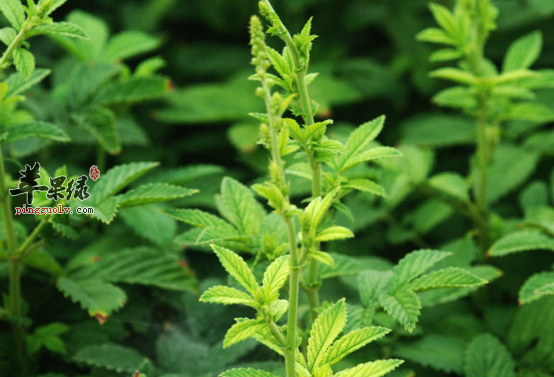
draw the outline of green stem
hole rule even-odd
[[[25,35],[29,27],[29,20],[26,20],[23,25],[21,29],[14,39],[10,44],[0,59],[0,75],[2,74],[8,62],[11,58],[11,56],[15,48],[19,47],[19,46],[25,38]]]
[[[298,263],[298,250],[296,242],[296,234],[293,222],[291,218],[285,218],[287,229],[287,233],[289,241],[290,257],[290,269],[291,267],[289,285],[289,307],[287,323],[287,347],[285,351],[286,375],[288,377],[296,377],[295,366],[295,354],[297,350],[296,344],[297,332],[297,313],[298,307],[299,285],[301,268]]]
[[[488,220],[487,185],[487,172],[491,154],[491,145],[487,133],[488,124],[487,115],[487,94],[483,91],[479,97],[479,107],[477,115],[477,150],[476,154],[477,164],[477,176],[475,179],[475,194],[477,209],[480,215],[480,220],[477,225],[479,229],[479,243],[481,252],[484,253],[488,247]]]
[[[47,223],[47,218],[43,218],[40,222],[35,228],[32,232],[25,240],[21,245],[18,250],[17,253],[19,255],[26,253],[28,248],[38,235],[40,231]]]

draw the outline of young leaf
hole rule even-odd
[[[341,186],[346,189],[354,189],[360,191],[370,193],[378,196],[385,197],[385,192],[384,188],[380,185],[370,180],[366,179],[353,179],[349,181],[345,185]]]
[[[335,240],[350,238],[354,237],[354,235],[350,229],[340,226],[333,226],[323,230],[316,235],[315,241],[321,242],[325,242]]]
[[[9,132],[4,142],[10,142],[23,139],[33,138],[38,138],[52,140],[60,142],[66,142],[70,141],[69,136],[62,129],[52,124],[38,121],[36,122],[28,123],[7,127],[3,130]]]
[[[289,265],[289,255],[285,256],[282,256],[273,261],[266,270],[264,274],[263,281],[263,285],[264,294],[266,302],[271,302],[277,299],[279,295],[279,290],[283,287],[286,282],[289,275],[290,266]]]
[[[434,17],[437,22],[447,33],[451,37],[455,39],[459,39],[458,36],[457,24],[455,19],[452,13],[445,7],[439,4],[435,3],[430,3],[429,7]]]
[[[469,202],[468,186],[464,178],[457,174],[453,173],[445,172],[446,173],[441,173],[434,176],[429,180],[429,185],[438,191],[447,195],[455,198],[465,202]]]
[[[520,304],[527,304],[531,302],[539,299],[547,295],[554,295],[554,272],[542,272],[544,273],[539,273],[532,276],[527,280],[521,288],[519,295],[519,300]]]
[[[383,376],[397,368],[397,367],[403,363],[403,360],[393,359],[389,359],[387,360],[380,360],[372,362],[361,364],[349,369],[344,370],[334,375],[336,377],[379,377]]]
[[[427,28],[417,34],[416,39],[419,41],[456,46],[457,44],[456,40],[449,36],[442,30],[438,28]]]
[[[16,30],[20,30],[25,20],[25,13],[24,8],[20,1],[21,0],[0,0],[0,10]]]
[[[352,167],[357,164],[383,158],[400,157],[403,155],[399,150],[389,147],[376,147],[365,151],[361,152],[350,158],[348,162],[343,165],[342,172]]]
[[[210,245],[218,257],[221,263],[227,272],[238,281],[240,285],[246,289],[251,295],[255,296],[260,289],[252,272],[244,260],[239,255],[228,249],[215,245]]]
[[[491,335],[487,334],[476,337],[468,346],[465,358],[465,365],[464,369],[466,377],[515,377],[514,362],[511,356],[506,348],[498,339]]]
[[[530,67],[537,59],[541,53],[542,45],[542,35],[539,31],[535,31],[520,38],[513,43],[509,48],[503,63],[503,72],[507,72],[519,69],[525,69]]]
[[[503,256],[514,253],[531,250],[547,250],[554,251],[554,239],[538,231],[520,231],[509,234],[492,245],[487,254],[494,257]]]
[[[237,289],[230,287],[218,285],[211,287],[203,293],[199,300],[202,302],[210,303],[214,303],[226,305],[235,304],[241,304],[251,306],[255,303],[252,297],[246,293]]]
[[[332,306],[320,313],[311,327],[307,350],[307,361],[308,369],[313,373],[322,363],[328,352],[328,349],[336,338],[342,331],[346,323],[346,306],[343,298]]]
[[[15,38],[16,38],[17,34],[16,30],[10,27],[6,27],[1,29],[0,30],[0,41],[6,45],[7,46],[9,46]]]
[[[91,203],[86,204],[91,204],[94,209],[94,213],[88,215],[89,216],[105,223],[106,224],[110,224],[113,220],[118,212],[119,206],[118,201],[116,197],[109,197],[99,202],[95,200]],[[72,204],[76,206],[83,207],[83,203],[77,203],[76,205],[74,201]]]
[[[350,332],[339,339],[334,343],[326,354],[322,364],[326,364],[333,365],[351,353],[361,348],[367,344],[388,334],[392,330],[382,327],[365,327],[367,328],[358,329]]]
[[[395,282],[400,286],[416,278],[424,273],[434,265],[451,254],[450,252],[445,252],[433,250],[420,250],[410,253],[403,258],[402,258],[394,269]]]
[[[35,68],[35,59],[33,54],[27,50],[23,48],[16,48],[13,52],[13,57],[15,66],[18,72],[27,80],[30,78]]]
[[[420,314],[421,307],[421,303],[416,293],[409,289],[405,288],[397,290],[393,295],[384,294],[379,297],[380,302],[382,306],[389,315],[400,323],[407,331],[411,332],[414,330]]]
[[[107,108],[99,106],[92,106],[81,113],[74,114],[73,117],[77,124],[92,136],[98,140],[98,141],[106,151],[112,154],[116,154],[120,152],[121,146],[118,134],[116,128],[116,118],[114,112]]]
[[[134,373],[146,359],[146,358],[133,349],[119,345],[108,343],[107,344],[97,345],[93,345],[80,349],[73,357],[73,361],[87,365],[113,370],[119,373],[125,372],[128,374]]]
[[[335,170],[342,171],[346,170],[346,166],[351,166],[351,162],[356,159],[359,154],[363,151],[367,144],[375,139],[382,130],[385,120],[385,116],[381,116],[360,126],[350,134],[346,144],[346,152],[340,156],[335,163]]]
[[[80,304],[82,308],[88,311],[91,316],[101,315],[105,317],[121,308],[126,303],[126,293],[114,285],[95,280],[78,281],[65,277],[59,277],[57,283],[58,289],[62,292],[65,297],[69,297],[72,301]]]
[[[198,190],[187,189],[182,187],[161,183],[152,183],[143,185],[129,191],[124,194],[119,196],[119,203],[120,207],[127,207],[162,202],[190,196],[198,192]]]
[[[416,292],[417,292],[433,289],[459,287],[472,287],[486,284],[487,281],[461,268],[451,267],[435,271],[418,278],[410,283],[410,288]]]
[[[51,71],[47,69],[35,69],[29,79],[25,80],[21,74],[17,73],[11,75],[4,81],[8,86],[8,90],[6,94],[7,98],[11,97],[16,96],[23,93],[32,87],[36,85],[49,75]]]
[[[386,290],[393,275],[392,271],[383,271],[367,270],[359,274],[358,279],[358,287],[362,303],[367,306],[370,305],[374,305],[382,292]]]
[[[131,183],[150,170],[159,165],[157,162],[134,162],[117,166],[109,170],[95,185],[91,195],[94,199],[94,203],[99,203],[108,197],[116,193]]]
[[[440,78],[469,85],[473,85],[477,84],[477,77],[470,73],[457,68],[445,67],[447,68],[442,68],[435,70],[430,73],[430,76],[436,78]]]
[[[257,333],[267,326],[267,324],[260,320],[249,319],[245,318],[238,318],[236,323],[228,330],[225,336],[223,344],[223,348],[226,348],[252,337]]]

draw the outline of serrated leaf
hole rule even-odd
[[[346,144],[346,152],[340,156],[339,156],[334,165],[336,170],[341,171],[345,171],[347,166],[351,166],[352,161],[362,152],[367,145],[369,143],[375,139],[381,131],[384,125],[385,119],[384,115],[366,123],[364,123],[351,133]]]
[[[325,242],[335,240],[350,238],[354,237],[353,233],[350,229],[340,226],[332,226],[321,231],[317,233],[316,238],[315,236],[315,241],[320,242]]]
[[[146,358],[133,349],[114,344],[103,344],[101,345],[93,345],[80,349],[73,357],[74,361],[91,366],[104,368],[110,370],[114,370],[118,372],[134,373],[146,359]]]
[[[267,326],[267,324],[259,320],[238,318],[235,324],[226,332],[223,344],[223,348],[226,348],[254,336],[257,333]]]
[[[65,277],[60,277],[57,281],[57,286],[64,296],[69,298],[74,302],[79,303],[82,308],[88,311],[91,316],[99,315],[107,316],[121,308],[125,303],[127,298],[125,292],[111,284],[105,283],[99,280],[82,280],[78,281]]]
[[[259,229],[261,220],[265,217],[266,213],[262,206],[255,199],[252,190],[231,178],[227,177],[223,179],[221,186],[221,194],[217,201],[218,208],[221,214],[234,225],[243,234],[248,235],[255,234]]]
[[[380,295],[386,290],[393,275],[392,271],[386,271],[366,270],[359,274],[358,279],[358,287],[362,303],[367,306],[374,306],[377,302]]]
[[[214,227],[224,228],[228,227],[232,227],[232,225],[220,218],[214,215],[204,211],[196,209],[177,209],[166,211],[169,215],[178,220],[190,225],[201,228]]]
[[[224,305],[237,304],[241,304],[249,306],[253,306],[255,303],[252,297],[248,294],[244,292],[234,288],[220,285],[216,285],[206,290],[199,299],[201,302],[222,304]]]
[[[153,183],[151,184],[145,184],[133,189],[118,197],[120,207],[126,207],[149,204],[168,201],[192,195],[198,192],[198,190],[189,189],[164,183]]]
[[[396,283],[400,286],[411,281],[424,273],[434,265],[450,255],[452,253],[433,250],[425,249],[412,252],[407,255],[398,262],[394,269],[394,278]]]
[[[279,297],[279,290],[283,287],[287,280],[290,271],[290,267],[289,256],[281,256],[271,263],[266,270],[264,274],[262,287],[263,287],[266,302],[271,302],[275,300]]]
[[[156,244],[163,248],[167,248],[171,244],[175,237],[177,232],[177,222],[170,216],[163,212],[163,208],[155,204],[146,205],[122,208],[120,212],[120,216],[129,227],[140,237]]]
[[[353,189],[364,192],[370,193],[375,195],[385,197],[385,192],[384,188],[380,185],[370,180],[366,179],[351,179],[344,185],[341,187],[348,189]]]
[[[308,252],[308,257],[313,259],[323,264],[324,265],[332,267],[334,266],[334,261],[331,255],[328,253],[321,251],[316,250],[312,250]]]
[[[538,273],[530,277],[524,284],[521,288],[519,294],[519,300],[520,304],[527,304],[531,302],[539,299],[547,295],[554,295],[554,272],[545,272],[541,273]]]
[[[420,314],[421,307],[421,303],[416,293],[409,289],[404,288],[398,290],[392,294],[384,294],[379,297],[380,302],[382,306],[389,315],[400,323],[407,331],[411,332],[414,330]]]
[[[535,250],[547,250],[554,251],[554,239],[538,231],[518,231],[504,237],[492,245],[488,252],[488,255],[496,257],[524,251]]]
[[[436,94],[433,98],[433,102],[440,106],[469,110],[474,109],[477,105],[477,101],[473,92],[470,88],[459,86],[449,88],[445,89]]]
[[[418,292],[433,289],[459,287],[469,287],[483,285],[487,283],[487,281],[479,277],[472,274],[468,271],[460,268],[449,267],[447,268],[435,271],[420,277],[410,283],[410,287],[413,291]]]
[[[358,153],[350,158],[347,163],[342,166],[342,171],[349,169],[355,165],[360,163],[372,161],[377,159],[397,157],[401,157],[402,153],[398,150],[394,148],[390,147],[375,147],[368,150]]]
[[[514,362],[507,349],[498,339],[491,335],[486,334],[477,337],[468,345],[465,357],[465,364],[464,369],[466,377],[515,377]]]
[[[234,368],[236,369],[231,369],[224,372],[219,377],[278,377],[274,374],[266,371],[249,368]]]
[[[168,81],[165,77],[157,76],[151,76],[147,77],[132,77],[124,81],[117,81],[107,85],[102,88],[93,100],[94,104],[109,105],[125,103],[130,104],[158,98],[168,92],[169,86]]]
[[[14,64],[18,72],[22,75],[25,80],[29,79],[35,69],[35,59],[33,54],[29,51],[23,48],[17,48],[13,50],[13,56]]]
[[[98,203],[98,201],[94,200],[93,204],[94,212],[91,214],[87,215],[107,224],[111,223],[115,217],[118,211],[119,207],[118,201],[116,197],[111,197],[105,199]],[[85,206],[83,205],[79,205],[80,207]]]
[[[358,329],[350,332],[333,343],[322,362],[322,364],[326,364],[333,365],[351,353],[361,348],[367,344],[388,334],[392,330],[382,327],[365,327],[367,328]]]
[[[455,46],[457,42],[453,38],[449,36],[442,30],[438,28],[427,28],[417,34],[416,39],[419,41],[428,42],[432,43],[443,44]]]
[[[6,18],[12,25],[16,30],[20,30],[25,20],[25,13],[23,5],[21,4],[20,0],[0,0],[0,9]]]
[[[57,141],[60,142],[67,142],[71,140],[65,132],[54,124],[38,121],[36,122],[21,124],[4,128],[4,130],[8,132],[8,134],[4,142],[12,142],[18,140],[32,138],[37,138]]]
[[[96,203],[100,202],[121,190],[147,172],[160,164],[156,162],[134,162],[126,164],[119,165],[110,169],[107,173],[103,175],[95,185],[91,195]]]
[[[327,353],[329,348],[338,335],[342,332],[346,323],[346,306],[343,298],[332,306],[320,313],[314,322],[310,331],[307,350],[307,361],[308,369],[313,373],[322,363]]]
[[[160,42],[157,38],[151,36],[143,32],[137,31],[125,31],[114,36],[110,41],[103,56],[103,59],[111,62],[119,60],[124,60],[140,54],[146,53],[155,49],[159,46]]]
[[[30,32],[32,34],[57,34],[73,38],[82,39],[87,40],[89,37],[85,30],[78,25],[70,22],[58,22],[54,23],[48,23],[39,25],[33,28]]]
[[[116,154],[120,152],[121,148],[121,144],[116,129],[116,118],[114,112],[108,108],[96,106],[92,106],[81,113],[74,114],[73,117],[77,124],[92,136],[98,140],[98,141],[106,151],[112,154]]]
[[[541,53],[542,45],[542,35],[539,31],[535,31],[520,38],[514,42],[512,44],[509,48],[504,59],[503,66],[503,72],[514,71],[512,70],[529,68],[537,59]]]
[[[246,289],[251,295],[255,296],[259,289],[259,287],[251,270],[244,260],[239,255],[228,249],[215,245],[210,245],[218,257],[225,270],[234,278],[238,281],[240,285]]]
[[[89,279],[99,279],[108,282],[145,285],[159,287],[164,289],[180,291],[193,290],[195,287],[195,280],[187,268],[182,263],[177,255],[167,252],[161,252],[157,250],[146,247],[139,247],[117,251],[104,256],[98,261],[90,264],[71,274],[71,276],[82,280]]]
[[[383,376],[397,368],[397,367],[403,363],[403,360],[393,359],[386,360],[381,360],[365,363],[349,369],[344,370],[334,375],[336,377],[378,377]]]

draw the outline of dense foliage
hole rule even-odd
[[[554,130],[554,3],[550,0],[447,0],[254,1],[100,0],[0,0],[0,201],[2,225],[0,235],[0,376],[287,377],[364,377],[389,376],[554,377]],[[48,213],[47,208],[65,208],[67,213]]]

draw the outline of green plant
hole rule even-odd
[[[321,284],[320,263],[334,268],[333,257],[322,250],[322,243],[354,237],[353,231],[343,226],[335,225],[333,218],[336,211],[349,211],[340,201],[354,191],[384,196],[384,191],[362,168],[368,161],[401,156],[396,149],[377,145],[373,142],[383,128],[384,116],[365,123],[349,135],[345,143],[325,136],[331,121],[314,122],[317,104],[310,99],[308,86],[317,76],[308,72],[312,42],[316,38],[311,33],[311,19],[300,33],[292,36],[267,0],[259,3],[261,13],[270,23],[269,33],[279,37],[285,44],[282,54],[266,45],[262,24],[256,16],[252,17],[250,27],[252,51],[256,73],[251,78],[261,84],[255,93],[265,101],[266,112],[251,114],[260,121],[260,143],[270,152],[269,179],[252,187],[268,204],[281,221],[270,215],[258,204],[248,188],[229,178],[223,181],[217,208],[225,220],[199,210],[175,210],[170,213],[179,220],[199,228],[195,235],[197,244],[210,244],[226,270],[246,292],[229,286],[216,285],[204,292],[200,301],[223,304],[243,304],[256,310],[256,318],[238,318],[225,337],[224,348],[252,337],[284,357],[286,376],[320,376],[333,374],[331,366],[349,354],[391,331],[383,327],[372,326],[372,313],[380,305],[409,331],[413,331],[419,315],[421,304],[415,292],[443,288],[479,286],[486,281],[465,270],[457,268],[440,269],[424,276],[425,271],[450,254],[431,250],[422,250],[411,254],[398,264],[393,274],[375,275],[376,271],[368,271],[360,287],[363,301],[369,307],[361,317],[356,314],[343,338],[335,339],[346,327],[347,310],[344,300],[321,306],[318,295]],[[339,376],[379,376],[394,369],[402,362],[394,359],[363,363],[335,374]],[[287,172],[311,181],[311,195],[304,208],[292,203],[290,193],[292,189]],[[254,254],[254,266],[267,259],[269,264],[263,273],[263,285],[259,285],[251,266],[229,248]],[[231,369],[222,376],[273,376],[268,372],[250,369]],[[310,320],[299,322],[300,289],[305,290]],[[279,299],[279,292],[288,279],[288,300]],[[292,117],[287,117],[289,111],[302,119],[302,126]],[[286,325],[280,325],[279,320],[287,313]],[[305,331],[299,324],[306,323]],[[271,66],[276,74],[268,71]]]

